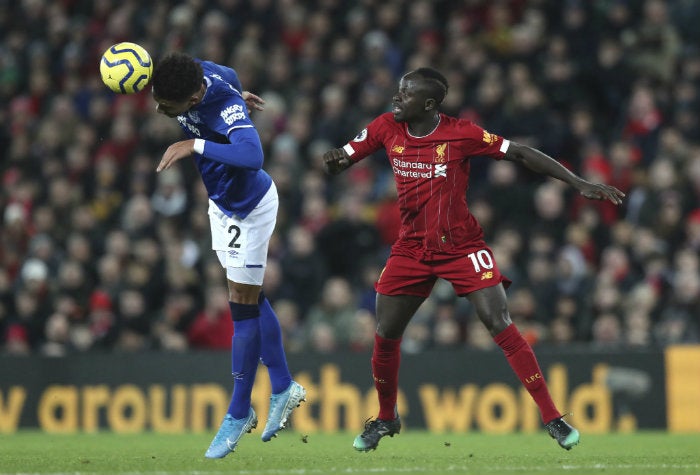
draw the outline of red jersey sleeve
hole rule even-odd
[[[390,132],[391,128],[396,126],[391,113],[385,113],[376,118],[361,131],[356,136],[356,137],[346,144],[343,148],[353,162],[357,162],[384,147],[384,140]]]
[[[508,149],[510,142],[497,134],[490,133],[478,125],[466,120],[460,120],[457,126],[460,132],[458,134],[465,138],[462,142],[462,151],[465,156],[486,156],[497,159],[502,159]]]

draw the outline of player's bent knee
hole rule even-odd
[[[231,315],[232,321],[240,321],[259,317],[260,315],[259,304],[243,304],[232,302],[230,302]]]
[[[260,303],[261,286],[258,285],[246,284],[235,282],[228,280],[229,300],[232,302],[243,304],[253,304]]]
[[[490,314],[492,315],[487,315],[481,318],[482,323],[484,324],[492,336],[494,336],[506,329],[512,322],[508,314],[505,315],[501,314]]]

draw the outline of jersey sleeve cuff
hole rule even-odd
[[[355,151],[349,143],[343,146],[343,150],[349,155],[347,156],[352,156],[355,152]]]
[[[193,148],[196,153],[203,156],[205,144],[205,140],[203,139],[198,138],[194,140],[194,144]]]
[[[504,139],[500,147],[500,152],[505,154],[507,151],[509,147],[510,143],[510,141],[506,139]]]

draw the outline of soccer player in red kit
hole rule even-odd
[[[396,405],[400,359],[400,345],[403,332],[416,311],[430,293],[438,277],[450,282],[458,295],[468,299],[504,354],[513,370],[536,403],[547,431],[567,451],[579,442],[579,432],[565,421],[553,402],[533,350],[512,322],[508,311],[505,289],[511,282],[500,273],[491,250],[484,242],[482,229],[468,208],[466,198],[471,157],[482,156],[516,162],[536,172],[562,180],[575,188],[586,198],[621,203],[624,194],[612,186],[588,182],[567,169],[554,159],[537,150],[488,132],[471,122],[441,114],[438,109],[447,92],[448,84],[442,73],[430,68],[420,68],[403,75],[393,99],[391,112],[380,115],[345,146],[324,153],[324,163],[328,173],[337,174],[382,148],[386,150],[394,172],[402,225],[384,269],[375,285],[377,292],[376,312],[378,321],[371,364],[380,406],[378,417],[366,424],[364,432],[356,437],[353,446],[360,451],[374,450],[382,437],[399,433],[401,424]]]

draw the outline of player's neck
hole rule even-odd
[[[418,122],[409,123],[407,128],[408,132],[411,136],[419,138],[424,137],[429,135],[436,130],[439,125],[440,121],[440,117],[439,113],[436,113],[428,119]]]

